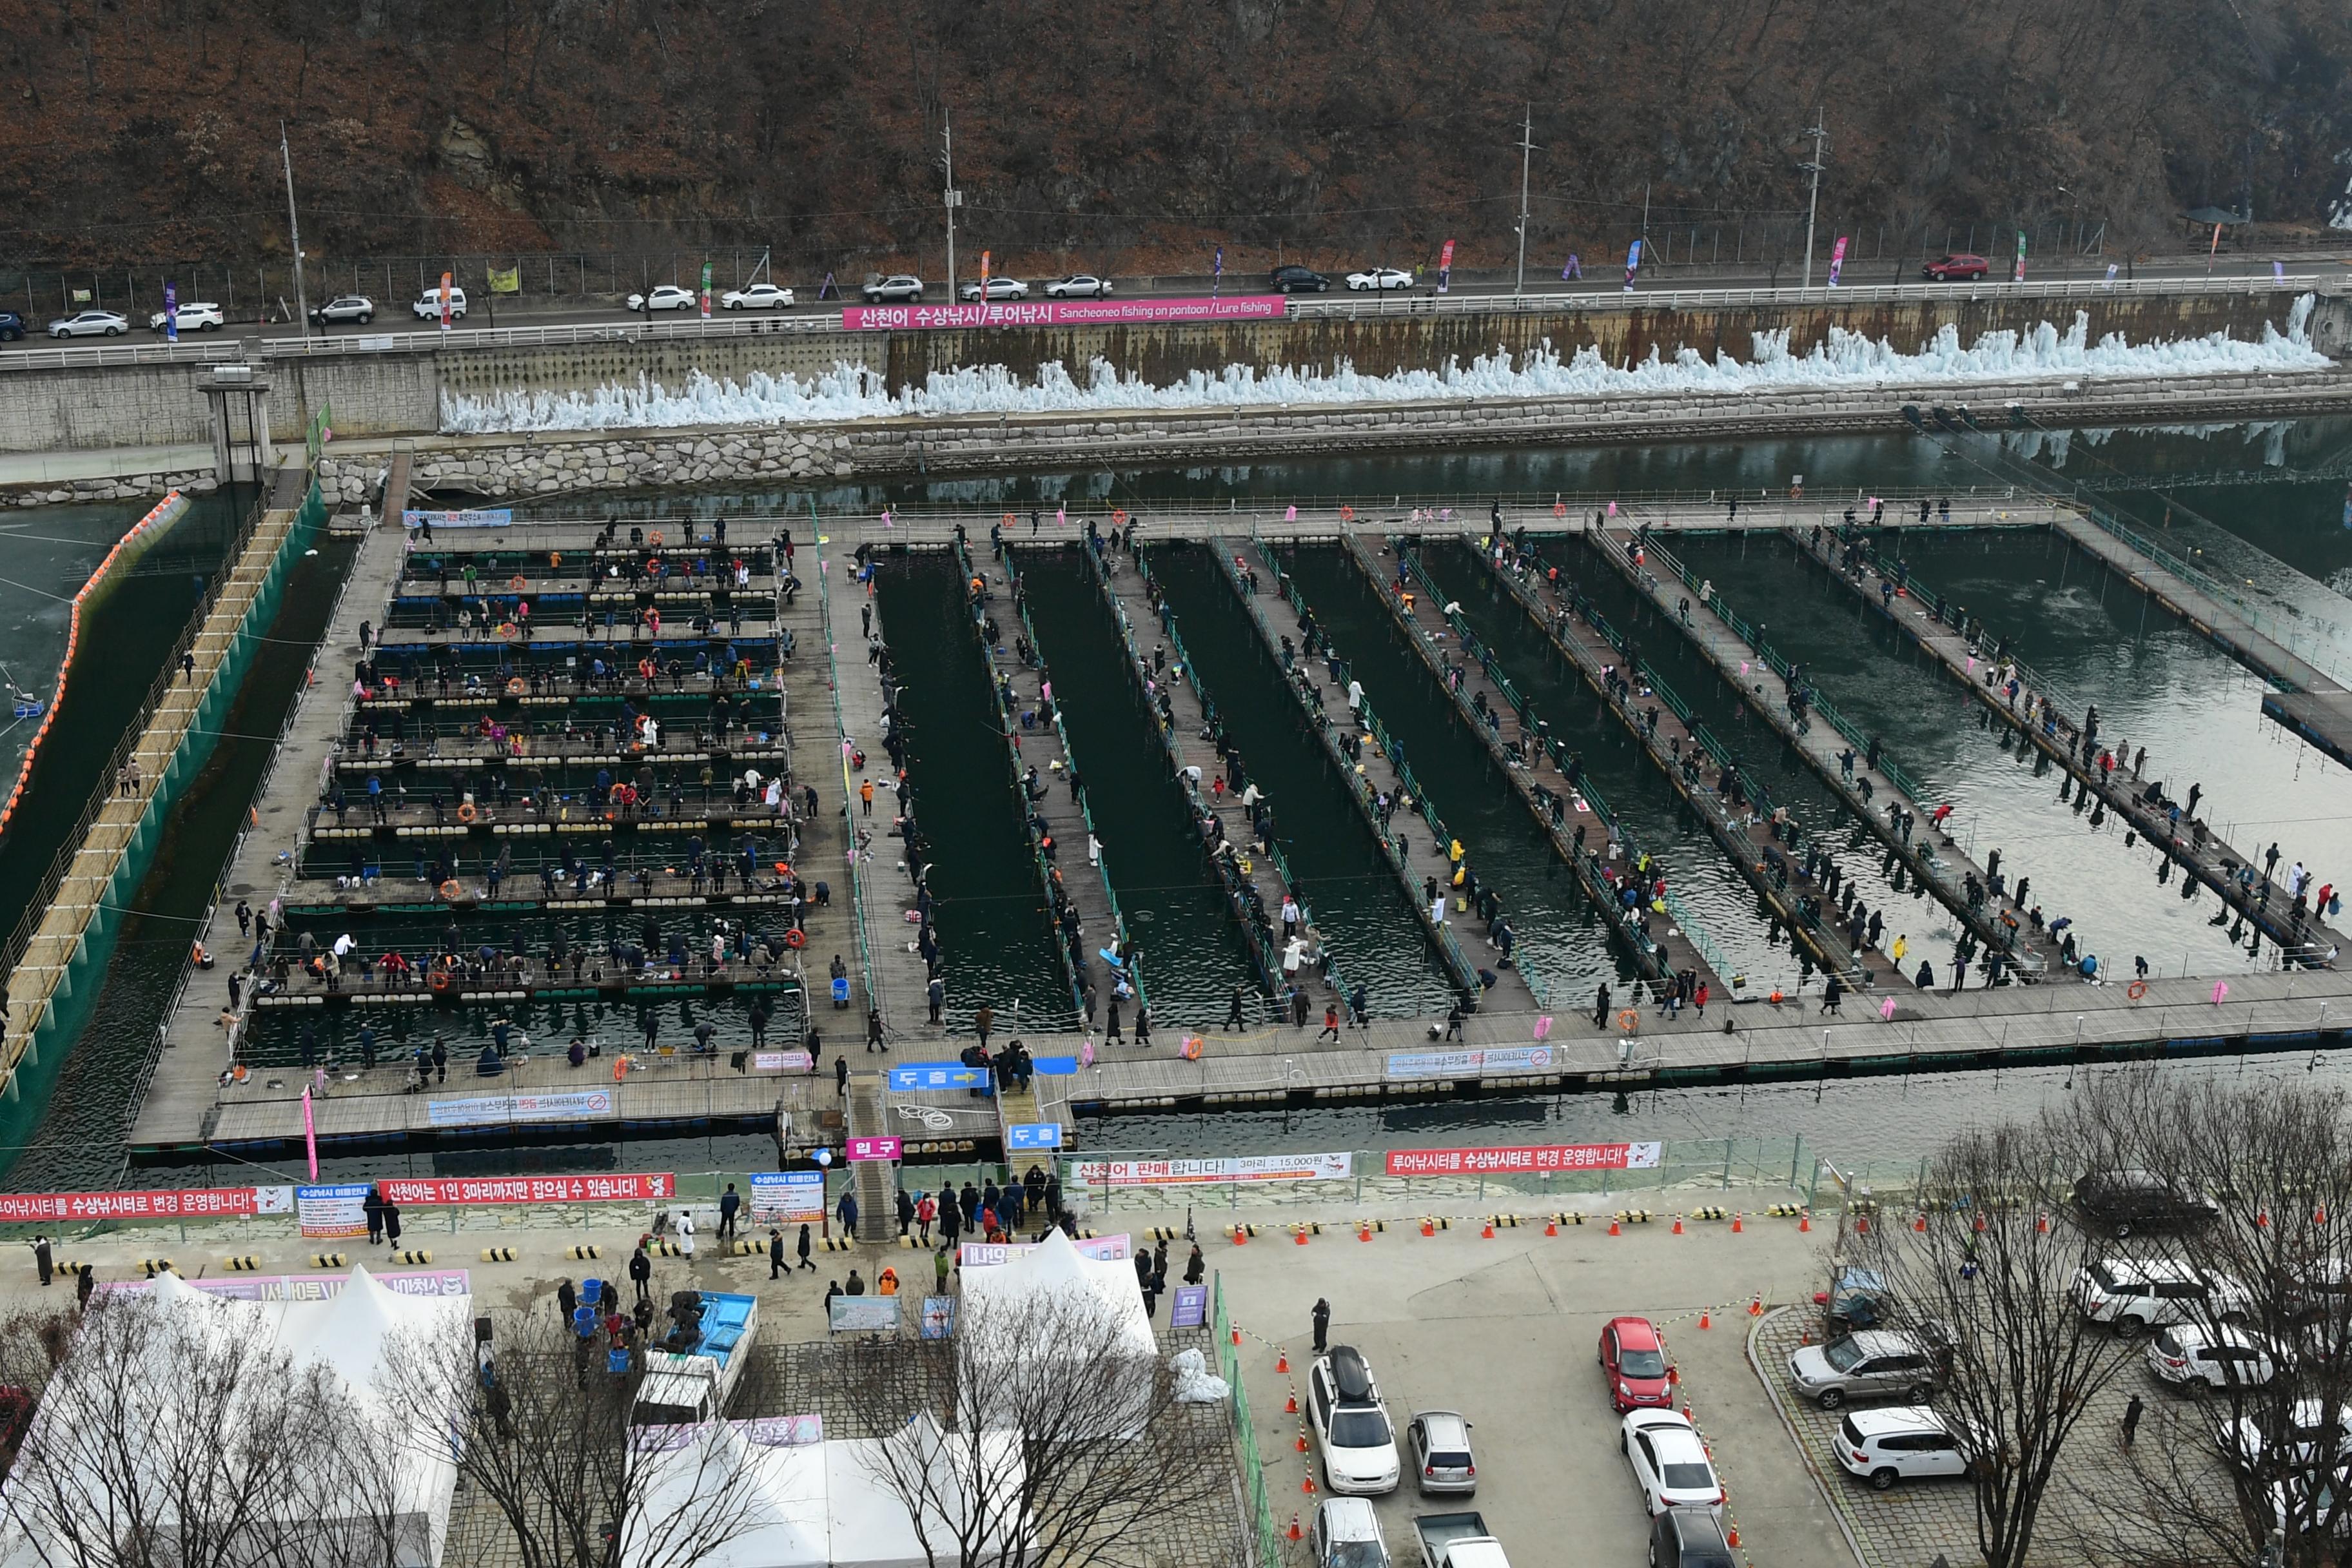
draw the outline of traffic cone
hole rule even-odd
[[[1558,1237],[1558,1224],[1556,1219],[1551,1219],[1547,1222],[1544,1233],[1545,1237]]]
[[[1298,1414],[1298,1408],[1294,1387],[1287,1395],[1284,1414]]]
[[[1494,1222],[1490,1219],[1482,1226],[1481,1237],[1486,1239],[1492,1239],[1495,1236]]]
[[[1667,1374],[1667,1381],[1670,1386],[1679,1385],[1679,1369],[1677,1364],[1670,1364]]]
[[[1359,1242],[1369,1243],[1372,1238],[1371,1231],[1368,1223],[1360,1226],[1359,1235]]]
[[[2267,1227],[2269,1224],[2269,1218],[2266,1211],[2258,1211],[2256,1222],[2258,1227]]]
[[[1423,1237],[1430,1237],[1434,1236],[1434,1227],[1431,1220],[1425,1217],[1421,1223],[1420,1233]]]
[[[1869,1217],[1865,1215],[1855,1216],[1855,1230],[1858,1235],[1867,1235],[1870,1228]]]
[[[1744,1229],[1743,1218],[1741,1215],[1735,1213],[1730,1228],[1733,1234],[1742,1234]]]
[[[1711,1329],[1711,1316],[1708,1311],[1703,1310],[1699,1317],[1698,1327],[1701,1331],[1707,1331]]]
[[[1311,1472],[1302,1479],[1302,1493],[1312,1496],[1318,1489]]]
[[[1286,1539],[1293,1542],[1301,1541],[1303,1537],[1298,1513],[1295,1510],[1286,1533]]]
[[[1915,1217],[1913,1228],[1916,1233],[1924,1233],[1927,1229],[1926,1213],[1923,1211]]]
[[[1974,1228],[1977,1233],[1983,1234],[1989,1229],[1988,1222],[1983,1215],[1980,1213],[1976,1215],[1974,1222]]]
[[[1675,1218],[1672,1227],[1672,1234],[1679,1236],[1684,1234],[1684,1227],[1682,1216],[1678,1214]]]
[[[1683,1416],[1686,1422],[1691,1422],[1693,1419],[1691,1404],[1686,1400],[1682,1410]]]
[[[1739,1534],[1736,1523],[1727,1532],[1726,1542],[1728,1547],[1736,1549],[1739,1546]]]
[[[1241,1342],[1241,1333],[1236,1323],[1230,1330],[1231,1343],[1234,1346],[1239,1346]]]
[[[1613,1218],[1610,1225],[1608,1235],[1613,1237],[1618,1237],[1622,1234],[1619,1223]]]
[[[1286,1357],[1286,1351],[1278,1350],[1277,1366],[1276,1370],[1278,1374],[1287,1374],[1290,1370]]]
[[[1752,1317],[1760,1317],[1763,1311],[1759,1291],[1751,1296],[1751,1302],[1748,1309],[1748,1315]]]
[[[1811,1229],[1810,1210],[1801,1212],[1801,1221],[1799,1228],[1801,1233],[1809,1233]]]
[[[1304,1453],[1307,1450],[1307,1439],[1306,1431],[1303,1426],[1295,1441],[1297,1451]]]
[[[2051,1227],[2048,1215],[2044,1212],[2039,1215],[2037,1221],[2037,1232],[2041,1234],[2049,1234]]]
[[[1233,1232],[1233,1242],[1235,1247],[1246,1246],[1249,1238],[1249,1233],[1246,1228],[1240,1226],[1235,1226]]]
[[[1294,1238],[1296,1246],[1304,1247],[1308,1245],[1308,1237],[1307,1230],[1302,1226],[1294,1231]]]
[[[2315,1208],[2313,1222],[2315,1226],[2324,1226],[2327,1222],[2326,1212],[2323,1205]]]

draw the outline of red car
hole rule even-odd
[[[1671,1402],[1667,1368],[1660,1337],[1649,1320],[1638,1317],[1621,1317],[1607,1323],[1600,1336],[1598,1360],[1607,1379],[1612,1409],[1622,1414],[1638,1407],[1666,1407]]]
[[[1947,281],[1979,279],[1988,275],[1990,269],[1989,261],[1981,256],[1963,253],[1951,255],[1923,266],[1923,276],[1932,281]]]

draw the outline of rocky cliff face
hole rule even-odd
[[[1942,245],[1947,226],[2105,224],[2125,241],[2160,235],[2183,207],[2238,205],[2250,179],[2258,217],[2322,226],[2345,188],[2338,153],[2352,143],[2352,12],[2336,0],[1894,0],[1870,6],[1821,0],[1227,0],[1181,7],[1133,0],[903,0],[889,7],[827,0],[503,0],[483,6],[386,0],[0,0],[11,113],[0,117],[0,203],[11,216],[0,258],[81,264],[263,255],[284,249],[277,121],[289,121],[308,246],[334,257],[556,248],[628,252],[717,242],[772,244],[800,270],[939,260],[941,118],[952,115],[964,244],[1023,272],[1067,265],[1197,271],[1220,242],[1234,271],[1284,256],[1428,263],[1450,236],[1466,266],[1506,262],[1517,205],[1519,116],[1533,110],[1535,256],[1612,251],[1642,221],[1723,231],[1725,258],[1780,247],[1803,200],[1803,131],[1819,103],[1831,137],[1822,216],[1831,229],[1886,230],[1889,252]]]

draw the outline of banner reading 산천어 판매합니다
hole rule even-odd
[[[1328,1152],[1197,1159],[1113,1160],[1076,1160],[1069,1163],[1069,1180],[1074,1185],[1089,1188],[1160,1186],[1343,1180],[1353,1174],[1351,1152]]]

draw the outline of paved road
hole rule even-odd
[[[459,324],[466,328],[616,325],[644,318],[626,310],[621,295],[523,296],[500,302],[477,291],[474,310]],[[1798,268],[1699,266],[1643,272],[1635,292],[1798,287]],[[2209,265],[2205,257],[2173,258],[2128,265],[2127,275],[2143,280],[2210,277],[2218,283],[2269,279],[2273,257],[2240,255]],[[1622,266],[1600,265],[1582,279],[1563,283],[1553,268],[1532,268],[1527,278],[1526,293],[1550,299],[1566,295],[1622,299]],[[434,331],[436,326],[415,319],[404,298],[375,298],[380,312],[369,326],[338,325],[325,330],[329,336]],[[1210,292],[1209,278],[1164,278],[1114,280],[1118,298],[1194,297]],[[1843,280],[1852,288],[1921,281],[1916,261],[1885,258],[1849,267]],[[161,341],[143,325],[155,305],[152,300],[127,309],[135,329],[124,338],[54,341],[33,337],[23,345],[78,349]],[[2102,279],[2107,262],[2095,257],[2030,262],[2029,282]],[[249,313],[232,317],[224,333],[184,335],[183,342],[224,337],[291,339],[306,334],[294,321],[256,323]],[[2292,273],[2352,278],[2352,247],[2344,254],[2279,255]],[[1475,298],[1511,297],[1516,289],[1511,276],[1456,279],[1450,293]],[[790,314],[796,319],[833,315],[841,302],[817,300],[818,284],[792,283],[800,303]],[[1331,271],[1332,291],[1302,299],[1369,303],[1380,296],[1348,292],[1343,271]],[[1265,291],[1260,274],[1230,273],[1223,279],[1222,292],[1231,295]],[[943,279],[936,279],[926,299],[943,303],[950,295]],[[657,313],[655,321],[694,321],[691,310]],[[1033,299],[1042,300],[1045,278],[1032,279]],[[739,319],[718,306],[714,289],[714,320]],[[1824,278],[1825,260],[1814,269],[1817,284]],[[1433,288],[1433,278],[1425,278],[1423,294]]]

